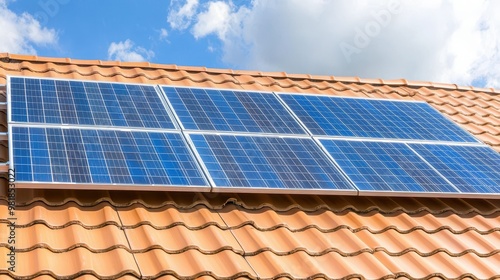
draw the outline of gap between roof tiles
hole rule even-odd
[[[123,223],[122,218],[116,206],[112,204],[111,206],[116,213],[118,217],[120,224],[119,228],[120,230],[124,235],[127,241],[128,249],[133,258],[141,279],[143,278],[143,272],[142,272],[135,254],[132,249],[130,241],[124,226]]]
[[[229,231],[240,247],[241,251],[243,252],[243,256],[241,256],[252,270],[253,274],[256,275],[258,276],[256,277],[260,277],[256,270],[255,269],[252,265],[247,258],[245,249],[240,241],[236,236],[233,231],[234,230],[230,228],[227,223],[224,219],[220,213],[220,211],[223,209],[216,209],[214,210],[220,218],[224,223],[227,229],[224,230],[229,230]]]

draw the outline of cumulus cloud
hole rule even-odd
[[[135,46],[133,42],[129,38],[128,40],[117,42],[112,42],[108,49],[108,59],[111,60],[126,61],[131,62],[146,61],[155,56],[153,51],[144,48],[139,46]]]
[[[0,52],[4,52],[28,54],[36,54],[36,47],[55,45],[57,42],[57,35],[55,30],[44,27],[29,13],[16,14],[9,9],[5,0],[0,0],[0,30],[3,30],[0,42]]]
[[[231,8],[229,4],[222,1],[217,1],[215,2],[210,2],[206,11],[200,13],[197,17],[197,21],[193,28],[193,33],[196,38],[203,37],[211,33],[216,33],[220,39],[224,40],[227,30],[230,26]]]
[[[172,0],[170,6],[170,11],[168,15],[167,20],[170,25],[172,29],[177,29],[181,30],[186,29],[190,25],[195,14],[198,6],[198,0],[188,0],[181,6],[181,0]]]
[[[466,85],[472,84],[500,88],[500,19],[494,12],[500,10],[500,2],[491,1],[443,0],[412,1],[408,0],[346,0],[334,1],[314,0],[304,1],[300,0],[272,1],[255,0],[245,5],[236,5],[232,1],[211,0],[200,6],[195,15],[190,15],[191,24],[185,22],[195,38],[214,36],[221,41],[224,62],[238,68],[343,76],[379,77],[387,79],[398,78],[456,83]]]

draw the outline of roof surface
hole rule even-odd
[[[0,200],[0,273],[19,278],[51,279],[56,278],[76,279],[117,278],[131,279],[160,277],[164,279],[186,278],[221,279],[248,278],[256,279],[301,278],[414,278],[489,279],[500,278],[500,200],[470,199],[395,198],[301,195],[260,195],[168,192],[53,190],[17,190],[16,207],[16,272],[7,271],[8,235],[8,198],[4,179]],[[494,90],[401,80],[390,81],[225,70],[150,64],[74,60],[0,54],[0,84],[4,84],[7,75],[161,84],[289,92],[305,92],[380,98],[424,100],[496,150],[500,152],[500,93]],[[0,146],[0,157],[7,162],[6,143]],[[6,117],[1,113],[0,120],[5,131]]]

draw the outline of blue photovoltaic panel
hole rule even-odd
[[[162,87],[185,129],[198,130],[239,132],[273,133],[288,134],[307,134],[295,119],[280,102],[278,98],[272,93],[250,92],[233,91],[212,89],[184,88],[174,87]]]
[[[314,136],[336,136],[415,140],[451,141],[462,142],[478,142],[474,137],[446,118],[428,104],[420,102],[407,102],[383,100],[352,98],[342,98],[326,96],[290,94],[281,94],[279,95],[310,131]]]
[[[114,130],[72,129],[27,127],[20,127],[14,126],[12,130],[14,166],[16,173],[16,181],[25,182],[44,182],[94,184],[120,184],[149,185],[184,186],[209,186],[205,179],[181,135],[177,133],[114,131]]]
[[[85,125],[172,129],[176,128],[153,85],[134,85],[111,83],[70,81],[27,78],[10,78],[11,118],[12,122]]]
[[[404,143],[375,142],[361,141],[333,140],[319,140],[341,168],[355,184],[360,191],[414,192],[458,193],[458,191],[421,159]]]
[[[493,193],[497,194],[500,193],[500,154],[488,147],[472,146],[458,146],[430,144],[410,144],[410,146],[463,193],[480,193],[484,194]]]
[[[294,189],[317,190],[355,190],[335,167],[312,139],[248,136],[197,134],[190,134],[191,139],[216,187],[239,188]]]

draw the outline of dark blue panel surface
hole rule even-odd
[[[31,153],[29,135],[29,128],[21,127],[12,127],[12,140],[14,142],[9,145],[13,146],[13,156],[16,162],[14,166],[15,172],[15,177],[16,181],[33,181],[33,173],[31,161]]]
[[[58,128],[46,128],[47,139],[48,143],[49,154],[50,156],[52,173],[54,182],[71,182],[71,178],[69,165],[64,138],[63,135],[62,130]],[[16,145],[15,141],[13,145]],[[15,165],[17,166],[17,161]]]
[[[12,131],[13,143],[14,167],[16,171],[16,181],[23,182],[45,182],[91,184],[114,184],[184,186],[209,186],[188,147],[180,134],[174,133],[104,130],[21,127],[13,126]]]
[[[9,86],[11,99],[11,110],[10,114],[12,119],[13,120],[21,122],[26,122],[28,121],[26,93],[25,78],[10,78],[10,82]]]
[[[182,88],[170,87],[162,87],[173,107],[185,129],[200,130],[242,132],[271,133],[294,134],[304,134],[306,133],[288,111],[272,93],[248,92],[232,91],[212,89]]]
[[[342,98],[326,96],[290,94],[280,94],[280,96],[311,132],[314,136],[335,136],[381,138],[392,139],[445,141],[468,142],[478,142],[474,137],[446,118],[428,104],[419,102],[405,102],[385,100],[350,98]]]
[[[467,146],[436,145],[430,144],[410,144],[410,146],[437,170],[458,188],[461,192],[468,193],[500,193],[500,154],[489,147]]]
[[[160,161],[166,172],[171,184],[178,185],[202,185],[206,184],[204,178],[197,168],[188,149],[186,149],[183,139],[178,135],[180,137],[168,137],[167,134],[158,134],[150,134],[150,140],[153,144],[153,146]]]
[[[424,192],[453,193],[457,193],[458,191],[421,159],[404,143],[394,143],[361,141],[329,140],[322,139],[321,142],[340,167],[356,185],[360,191],[371,191]]]
[[[44,122],[44,113],[42,99],[41,85],[39,80],[29,79],[25,80],[26,92],[26,96],[27,106],[26,104],[28,116],[32,116],[30,120],[32,122]]]
[[[91,179],[89,165],[85,152],[84,144],[83,143],[80,130],[72,129],[66,129],[68,130],[63,130],[66,152],[70,170],[71,178],[72,182],[79,183],[92,183]]]
[[[26,78],[11,78],[11,106],[12,110],[11,117],[13,122],[85,125],[95,125],[128,127],[174,129],[175,127],[154,87],[149,85],[134,85],[110,83],[84,82],[76,81]]]
[[[90,172],[92,175],[92,183],[112,183],[111,179],[106,161],[106,160],[99,136],[98,131],[94,130],[81,130],[82,140],[84,144],[84,148],[86,153],[86,157],[88,161]]]
[[[100,130],[99,132],[98,130],[99,140],[101,143],[104,156],[109,172],[111,179],[112,183],[128,184],[132,184],[132,180],[131,175],[127,166],[126,160],[121,149],[117,138],[116,131]]]
[[[48,182],[52,180],[51,164],[48,151],[47,140],[45,129],[41,128],[29,128],[31,158],[33,173],[33,180],[41,182]]]
[[[331,190],[354,190],[312,139],[269,137],[198,134],[192,134],[190,136],[209,173],[217,187],[261,188],[278,189]]]
[[[58,101],[57,93],[55,84],[49,83],[41,83],[42,86],[41,89],[43,93],[42,98],[43,98],[42,103],[44,107],[45,120],[42,122],[49,123],[62,123],[61,117],[61,113]]]

